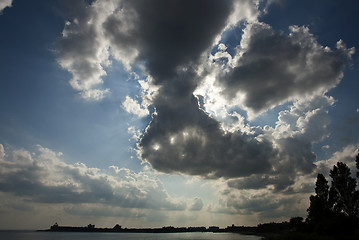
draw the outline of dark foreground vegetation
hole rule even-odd
[[[281,230],[273,228],[273,231],[267,231],[266,240],[279,240],[283,239],[290,240],[315,240],[359,240],[359,190],[357,190],[357,180],[351,176],[350,168],[344,163],[338,162],[330,172],[331,182],[330,188],[328,182],[323,174],[318,174],[315,189],[315,195],[310,196],[310,204],[307,217],[304,222],[302,217],[291,218],[288,228],[283,227],[286,223],[273,223],[273,226],[282,226]],[[359,170],[359,153],[356,157],[356,167]],[[359,179],[359,171],[356,174],[357,179]]]

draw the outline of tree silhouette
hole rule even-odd
[[[329,196],[329,203],[333,211],[337,213],[341,213],[347,216],[352,217],[357,217],[358,213],[358,207],[356,203],[358,200],[358,193],[356,190],[356,181],[351,175],[349,167],[345,163],[339,162],[333,168],[330,172],[330,176],[332,179],[332,185],[330,189]]]
[[[328,185],[328,182],[322,174],[318,174],[315,189],[315,195],[310,196],[310,205],[308,209],[308,215],[306,221],[308,224],[310,230],[321,233],[338,234],[352,232],[359,227],[359,191],[356,190],[357,184],[355,179],[351,175],[349,167],[344,162],[338,162],[330,172],[330,176],[332,179],[330,189]],[[356,157],[356,166],[359,170],[359,153]],[[355,173],[359,179],[359,172]]]
[[[328,183],[323,174],[318,174],[316,184],[315,190],[316,196],[310,196],[310,205],[307,211],[308,211],[307,221],[316,231],[321,232],[326,232],[328,224],[327,225],[326,221],[330,216],[329,193],[329,188]]]

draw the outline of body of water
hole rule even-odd
[[[138,240],[142,239],[149,240],[258,240],[262,238],[258,236],[253,236],[237,234],[233,233],[190,233],[88,233],[66,232],[47,232],[25,231],[0,231],[0,239],[3,240]]]

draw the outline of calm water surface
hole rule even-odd
[[[254,236],[248,236],[239,234],[227,233],[156,233],[91,233],[51,232],[20,231],[0,231],[0,239],[3,240],[96,240],[138,240],[142,239],[151,240],[258,240],[262,237]]]

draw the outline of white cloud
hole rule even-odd
[[[321,147],[324,151],[325,150],[330,149],[330,146],[329,145],[325,145]]]
[[[111,89],[90,89],[86,90],[85,90],[81,92],[80,93],[81,97],[87,100],[93,101],[97,101],[101,100],[109,94],[110,90]]]
[[[3,159],[5,156],[5,152],[4,148],[2,144],[0,144],[0,159]]]
[[[234,1],[234,5],[233,10],[231,14],[228,19],[228,24],[226,28],[227,29],[234,26],[239,22],[243,20],[244,20],[251,23],[252,22],[257,22],[257,19],[260,13],[258,9],[258,5],[256,0],[240,0],[238,1]]]
[[[330,135],[327,127],[329,123],[328,108],[334,104],[334,98],[324,96],[317,96],[304,100],[299,100],[293,103],[289,110],[284,110],[279,113],[278,120],[274,128],[266,126],[262,129],[257,127],[256,130],[258,135],[256,139],[265,139],[273,144],[274,149],[277,151],[277,155],[270,161],[271,169],[262,174],[253,174],[247,177],[237,178],[232,179],[228,183],[230,187],[238,189],[265,189],[276,192],[303,191],[308,187],[308,182],[302,186],[296,185],[298,179],[311,173],[316,170],[315,160],[316,156],[312,150],[313,143],[319,142]]]
[[[174,199],[169,196],[159,179],[150,171],[136,173],[128,169],[120,168],[113,166],[107,171],[88,167],[82,163],[69,164],[65,162],[60,158],[58,153],[44,147],[38,146],[38,152],[34,155],[25,150],[16,150],[11,153],[6,155],[2,152],[5,157],[0,159],[0,191],[27,198],[31,202],[35,203],[56,204],[72,203],[73,204],[102,204],[124,208],[147,209],[183,210],[187,207],[185,203]]]
[[[11,7],[12,5],[13,0],[3,0],[1,1],[0,2],[0,15],[1,15],[4,9],[8,7]]]
[[[346,164],[351,170],[352,175],[354,176],[357,171],[355,164],[355,157],[358,153],[358,148],[359,142],[358,145],[349,145],[345,147],[340,151],[335,152],[332,156],[332,157],[327,160],[323,160],[315,162],[316,166],[317,166],[316,173],[321,173],[328,178],[330,170],[332,170],[333,166],[337,164],[337,162],[342,162]]]
[[[127,95],[125,99],[122,103],[122,106],[126,111],[135,115],[139,117],[143,117],[149,115],[149,113],[148,109],[145,108],[135,100],[128,96]]]
[[[109,91],[109,89],[102,89],[103,77],[106,76],[105,67],[109,66],[110,62],[110,43],[105,34],[102,25],[105,20],[112,14],[116,7],[116,1],[110,1],[106,4],[102,1],[96,1],[90,6],[83,2],[71,3],[70,9],[73,9],[75,15],[71,21],[67,21],[62,32],[62,37],[59,41],[58,57],[57,59],[60,66],[72,74],[72,78],[70,82],[71,87],[78,91],[82,97],[88,100],[93,100],[97,101],[102,99]]]
[[[275,139],[287,138],[292,137],[299,137],[311,143],[317,142],[328,136],[329,132],[327,128],[329,123],[328,108],[334,105],[335,101],[334,98],[323,95],[317,96],[309,97],[305,99],[301,99],[294,102],[290,109],[282,111],[278,114],[278,120],[276,124],[275,128],[272,134]]]
[[[141,130],[137,129],[133,126],[131,126],[129,127],[127,132],[130,134],[132,134],[132,138],[137,141],[138,140],[139,140],[142,133]]]

